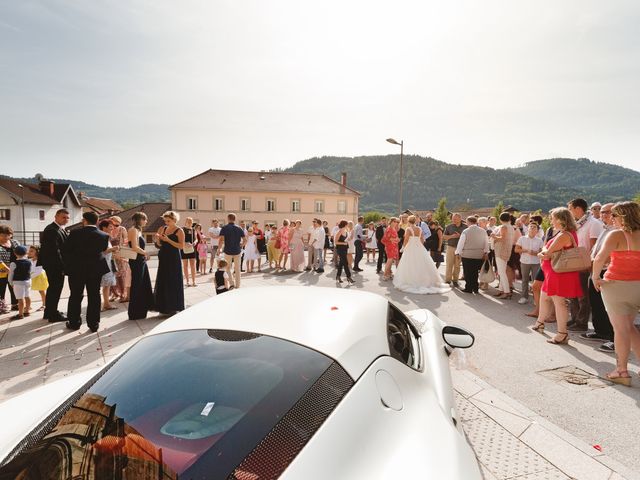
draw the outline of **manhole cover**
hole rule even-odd
[[[546,378],[569,387],[576,386],[580,388],[586,387],[592,389],[608,387],[612,383],[580,368],[575,366],[564,366],[557,368],[536,372]]]

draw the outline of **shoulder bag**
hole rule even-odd
[[[482,283],[491,283],[495,281],[496,277],[492,267],[489,261],[485,260],[482,265],[479,276],[478,280]]]
[[[585,247],[581,247],[577,245],[573,235],[569,234],[572,240],[573,248],[565,249],[553,253],[551,259],[551,266],[556,273],[579,272],[589,270],[591,267],[591,259],[589,253]]]

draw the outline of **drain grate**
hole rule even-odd
[[[604,388],[611,385],[612,383],[596,375],[586,371],[578,367],[569,365],[552,369],[537,371],[538,374],[555,382],[571,388],[575,388],[584,389],[584,388],[595,389]]]

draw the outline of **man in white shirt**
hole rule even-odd
[[[602,222],[594,218],[589,211],[587,202],[584,199],[578,198],[569,202],[567,207],[571,212],[578,226],[577,234],[578,238],[578,246],[585,247],[590,254],[598,238],[604,229]],[[580,280],[583,292],[582,298],[574,298],[570,300],[571,315],[572,319],[568,324],[568,331],[587,332],[591,311],[588,292],[589,271],[580,272]]]
[[[313,238],[316,228],[316,220],[314,219],[311,226],[307,230],[305,237],[306,245],[307,243],[307,251],[308,255],[306,271],[311,271],[315,264],[315,249],[311,246]]]
[[[523,304],[528,303],[529,295],[529,283],[531,275],[531,280],[535,280],[537,274],[540,267],[540,260],[537,254],[543,249],[543,241],[538,235],[539,225],[534,222],[530,222],[527,229],[527,236],[522,236],[518,239],[514,250],[521,255],[520,259],[522,282],[522,295],[518,303]]]
[[[325,232],[321,220],[315,218],[313,222],[314,230],[312,236],[311,234],[310,251],[314,252],[315,263],[314,264],[314,271],[317,273],[324,273],[324,263],[323,256],[325,240]]]
[[[208,236],[210,240],[210,250],[211,260],[209,273],[212,273],[215,265],[215,257],[217,256],[219,244],[219,237],[221,228],[220,228],[218,219],[212,219],[212,226],[208,230]]]
[[[489,243],[486,231],[477,225],[477,219],[474,215],[467,217],[467,228],[461,232],[455,251],[455,256],[461,258],[465,282],[465,287],[462,291],[466,293],[478,293],[479,287],[478,278],[480,269],[484,260],[488,259],[489,247]]]

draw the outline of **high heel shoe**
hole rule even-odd
[[[347,277],[347,282],[351,284],[355,283],[355,280],[352,279],[352,277]]]
[[[336,278],[336,282],[341,283],[343,283],[343,281],[339,275],[337,275]]]
[[[547,343],[558,345],[564,345],[568,344],[569,338],[569,336],[567,332],[557,332],[557,335],[559,335],[563,336],[561,340],[557,340],[556,337],[547,340]]]
[[[619,384],[630,387],[631,385],[631,377],[626,369],[620,371],[616,369],[612,372],[608,373],[606,376],[607,380],[611,381],[611,382]]]
[[[536,331],[543,334],[545,326],[544,322],[535,321],[537,322],[532,326],[530,328],[534,331]]]

